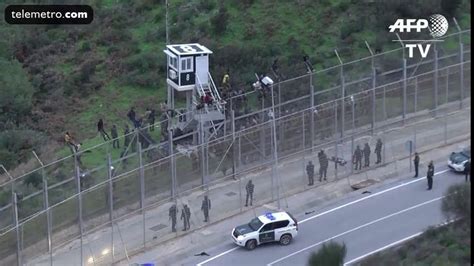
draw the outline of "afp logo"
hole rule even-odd
[[[428,29],[430,34],[433,38],[437,38],[441,37],[445,35],[449,27],[447,19],[443,15],[439,14],[433,14],[427,19],[397,19],[396,22],[388,27],[390,32],[420,32],[423,30]],[[417,43],[419,44],[405,44],[405,47],[409,49],[409,57],[413,57],[413,49],[417,46],[422,57],[425,58],[427,55],[432,44],[427,44],[423,48],[423,44]],[[401,40],[404,42],[410,42],[419,41],[421,40]],[[424,41],[430,41],[429,39]]]

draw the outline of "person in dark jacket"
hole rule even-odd
[[[428,189],[426,190],[431,190],[433,185],[434,168],[434,166],[433,161],[430,161],[428,165],[427,177],[428,185]]]
[[[191,213],[189,208],[186,203],[185,205],[184,203],[180,219],[183,220],[183,231],[185,231],[189,229],[190,227],[190,219]]]
[[[105,132],[104,128],[104,124],[102,119],[99,119],[98,124],[97,122],[97,127],[98,131],[102,136],[104,139],[104,141],[110,140],[111,139],[109,135]]]
[[[364,167],[369,167],[370,165],[370,155],[371,151],[370,147],[368,143],[365,143],[364,150],[363,148],[364,162]]]
[[[114,148],[115,148],[119,149],[120,147],[119,141],[118,138],[118,133],[116,125],[114,125],[116,124],[112,125],[111,134],[113,141],[112,143],[113,147]]]
[[[253,198],[254,187],[255,187],[251,180],[249,180],[246,186],[246,203],[245,205],[247,208],[249,199],[250,199],[250,206],[252,206]]]
[[[169,220],[171,220],[172,224],[172,232],[176,232],[176,228],[177,214],[178,212],[176,204],[173,204],[169,209]]]
[[[308,181],[308,186],[310,186],[314,185],[314,166],[312,162],[313,161],[309,161],[306,167],[306,171],[308,176],[309,183]]]
[[[418,177],[418,173],[420,158],[418,153],[416,152],[415,151],[415,156],[413,161],[414,163],[415,172],[415,176],[414,176],[415,178]]]
[[[150,126],[150,131],[154,131],[154,127],[156,115],[156,113],[155,109],[151,109],[149,114],[148,117],[148,122]]]
[[[329,160],[327,156],[324,151],[325,150],[321,150],[320,152],[321,160],[321,170],[320,177],[319,181],[322,182],[322,179],[327,180],[327,171],[329,163]]]
[[[362,150],[361,150],[359,145],[358,144],[354,153],[354,156],[353,161],[355,165],[355,170],[360,170],[362,166],[362,160],[361,162],[362,156]]]
[[[211,208],[211,202],[207,195],[203,198],[201,209],[203,211],[204,217],[204,222],[208,222],[209,218],[209,211]]]
[[[470,158],[465,164],[464,170],[465,178],[465,182],[468,182],[468,178],[470,183],[471,182],[470,175]]]
[[[381,163],[382,159],[381,161],[382,144],[382,142],[380,138],[379,138],[376,143],[376,146],[374,151],[377,157],[377,159],[375,163],[377,164]]]

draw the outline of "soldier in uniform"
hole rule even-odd
[[[470,158],[465,164],[464,172],[465,176],[465,182],[468,182],[468,178],[470,183],[471,182],[470,175]]]
[[[176,228],[177,212],[178,212],[176,204],[173,204],[169,209],[169,220],[171,220],[172,224],[172,232],[176,232]]]
[[[113,143],[113,148],[115,148],[119,149],[120,147],[119,143],[118,136],[117,128],[115,124],[113,124],[112,127],[111,131],[111,135],[113,140],[112,145]]]
[[[418,175],[419,164],[420,158],[417,152],[415,152],[415,156],[413,162],[414,160],[415,176],[414,175],[415,178],[419,176]]]
[[[181,214],[181,218],[179,219],[183,220],[183,227],[184,227],[183,231],[185,231],[189,229],[190,227],[190,219],[191,213],[189,208],[186,203],[185,205],[184,203],[183,208]]]
[[[324,178],[322,179],[327,180],[327,171],[329,163],[328,157],[327,156],[324,151],[325,150],[321,150],[321,162],[322,164],[321,169],[322,171],[320,177],[320,182],[322,181],[321,178]]]
[[[362,150],[361,150],[359,145],[358,144],[354,153],[354,157],[353,161],[355,165],[355,170],[360,170],[362,165],[361,158],[362,160]]]
[[[376,146],[374,152],[376,153],[377,159],[375,163],[377,164],[381,163],[382,160],[381,159],[382,143],[381,139],[379,138],[376,143]]]
[[[370,147],[368,143],[365,143],[364,150],[363,148],[364,162],[364,167],[369,167],[370,165],[370,155],[371,151]]]
[[[252,182],[252,180],[249,180],[246,186],[246,202],[245,206],[247,207],[248,205],[248,201],[250,197],[250,206],[252,206],[253,199],[254,185]]]
[[[201,209],[203,211],[204,217],[204,222],[208,222],[209,218],[209,211],[211,208],[211,202],[207,195],[203,198]]]
[[[434,169],[433,161],[430,161],[428,165],[427,177],[428,185],[428,189],[426,190],[431,190],[432,188],[433,183]]]
[[[308,177],[309,182],[308,185],[311,186],[314,184],[314,166],[312,162],[313,161],[309,161],[306,167],[306,170]]]

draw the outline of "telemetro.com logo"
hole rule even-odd
[[[424,45],[420,42],[440,42],[444,40],[435,39],[444,36],[448,29],[448,22],[446,18],[442,15],[438,14],[433,14],[428,19],[398,19],[394,24],[389,26],[390,33],[395,31],[403,33],[404,32],[420,32],[424,30],[428,29],[433,39],[429,40],[408,40],[410,39],[402,40],[392,40],[402,42],[409,52],[409,57],[412,58],[414,53],[414,49],[418,48],[419,51],[422,58],[424,58],[428,55],[431,45],[430,43]]]

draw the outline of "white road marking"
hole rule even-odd
[[[209,260],[206,260],[196,265],[199,266],[200,266],[217,258],[222,256],[235,250],[239,248],[239,246],[238,246],[221,253],[220,254],[208,259]]]
[[[394,242],[385,246],[370,252],[356,258],[348,262],[344,263],[344,266],[348,266],[350,264],[360,260],[373,254],[377,253],[381,251],[389,248],[416,237],[422,234],[424,232],[419,232],[415,234],[414,234],[400,240]]]
[[[391,188],[386,189],[376,193],[372,194],[360,199],[358,199],[329,210],[315,215],[307,218],[303,220],[299,221],[300,224],[316,218],[321,216],[335,211],[340,209],[354,204],[371,198],[375,196],[380,195],[393,190],[424,180],[426,180],[425,179],[421,177],[414,180],[404,183],[401,184]],[[202,265],[220,257],[233,251],[239,248],[240,247],[237,247],[230,249],[219,254],[204,261],[196,265],[198,266],[202,266]],[[445,169],[447,170],[440,171],[435,173],[434,175],[438,175],[449,171],[449,169]]]
[[[363,198],[358,199],[329,210],[310,217],[299,222],[303,223],[321,216],[335,211],[340,209],[357,203],[385,193],[411,184],[417,182],[425,180],[424,178],[417,178],[417,179],[404,183],[401,184],[373,194],[371,194]],[[450,170],[448,169],[435,173],[435,175],[438,175],[446,172]]]
[[[319,242],[306,247],[290,254],[274,261],[266,265],[270,266],[276,263],[284,260],[295,255],[312,248],[326,242],[338,237],[345,235],[360,229],[364,228],[373,224],[387,219],[400,214],[414,209],[425,205],[439,200],[445,197],[443,196],[442,196],[413,206],[397,212],[391,214],[364,224],[356,227],[344,232],[331,237]]]
[[[344,263],[344,266],[348,266],[349,265],[364,258],[379,252],[386,249],[404,242],[416,237],[425,232],[423,231],[422,231],[399,240],[387,245],[375,250],[360,256],[348,262]],[[438,227],[446,225],[452,222],[456,221],[456,219],[452,219],[454,220],[449,220],[434,227]]]

